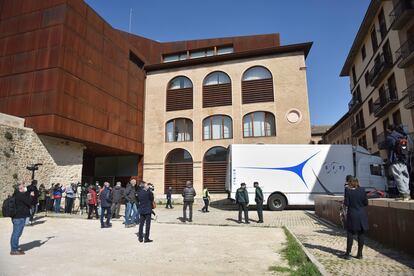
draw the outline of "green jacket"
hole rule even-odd
[[[238,188],[236,192],[235,199],[236,199],[236,203],[244,203],[248,204],[249,202],[249,198],[247,190],[242,188]]]
[[[262,189],[260,187],[256,187],[255,192],[255,202],[263,201],[263,197],[264,199]]]

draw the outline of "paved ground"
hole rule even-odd
[[[166,271],[178,274],[188,274],[189,266],[196,267],[201,274],[208,274],[261,275],[267,273],[267,268],[271,265],[286,265],[277,252],[285,238],[278,227],[287,226],[330,275],[414,275],[414,260],[396,251],[384,248],[379,244],[368,240],[364,253],[364,260],[353,259],[349,261],[340,259],[337,255],[343,252],[346,242],[345,233],[341,230],[324,223],[317,219],[312,211],[292,210],[280,212],[264,212],[265,224],[256,224],[257,217],[254,211],[250,212],[251,225],[237,224],[237,211],[222,210],[212,208],[210,213],[202,213],[195,206],[193,223],[184,225],[180,220],[182,213],[181,205],[172,210],[157,208],[158,219],[153,228],[153,236],[156,241],[153,245],[142,245],[136,243],[135,229],[123,229],[119,220],[113,228],[102,231],[96,228],[97,221],[50,219],[44,223],[25,230],[22,242],[29,242],[35,240],[44,241],[48,235],[56,236],[40,247],[29,250],[26,260],[35,255],[37,260],[47,261],[51,257],[62,260],[58,265],[59,270],[70,273],[66,260],[79,256],[74,260],[89,261],[95,266],[103,263],[110,264],[110,268],[129,275],[132,271],[125,268],[126,255],[135,260],[152,260],[148,262],[135,262],[146,272],[153,268],[162,275]],[[10,226],[7,220],[3,219],[0,223],[0,246],[8,248],[8,230]],[[94,242],[98,238],[111,244],[115,251],[113,256],[101,260],[105,247]],[[2,260],[17,260],[4,255],[3,249],[0,255],[0,271],[5,267],[10,267],[12,262],[4,264]],[[78,271],[96,274],[94,270],[90,270],[78,265]],[[186,235],[188,239],[185,246],[180,245]],[[72,247],[73,244],[82,248],[81,255],[77,249]],[[240,259],[236,258],[240,252],[246,252]],[[244,241],[244,245],[240,244],[237,240]],[[45,271],[51,267],[44,265]],[[63,248],[70,243],[69,249]],[[97,248],[92,251],[86,248]],[[236,270],[239,265],[242,269]],[[109,270],[108,275],[114,271]],[[140,248],[145,248],[144,253]],[[193,259],[194,263],[188,264]],[[53,256],[57,252],[58,256]]]
[[[40,218],[35,226],[25,228],[21,241],[22,248],[27,250],[27,254],[23,256],[9,256],[9,234],[11,230],[11,224],[9,219],[0,219],[0,275],[45,275],[53,273],[59,275],[195,275],[261,275],[270,274],[267,269],[272,265],[285,265],[278,252],[286,238],[281,229],[265,228],[220,227],[216,226],[161,224],[154,223],[151,237],[155,242],[150,244],[138,243],[136,234],[137,228],[125,229],[120,221],[114,221],[112,229],[100,229],[98,221],[90,221],[83,219],[62,219],[50,218]]]

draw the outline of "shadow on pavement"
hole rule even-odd
[[[24,244],[21,244],[20,247],[23,251],[28,251],[34,248],[40,247],[46,243],[51,239],[55,238],[55,236],[49,236],[51,237],[47,237],[45,241],[37,240]]]

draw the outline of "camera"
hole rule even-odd
[[[26,167],[26,169],[32,172],[32,180],[34,180],[35,171],[36,171],[40,168],[38,167],[44,164],[40,163],[35,163],[37,164],[33,164]]]

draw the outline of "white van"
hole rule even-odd
[[[246,183],[249,194],[249,201],[254,205],[255,189],[252,182],[258,181],[264,195],[264,202],[270,210],[282,210],[288,205],[314,205],[314,197],[321,194],[336,195],[343,195],[345,179],[348,174],[358,178],[361,186],[369,190],[377,189],[382,191],[386,190],[386,178],[384,174],[383,161],[379,156],[372,155],[362,147],[349,145],[293,145],[259,144],[236,144],[229,146],[226,183],[226,189],[229,193],[230,198],[234,199],[236,191],[242,182]]]

